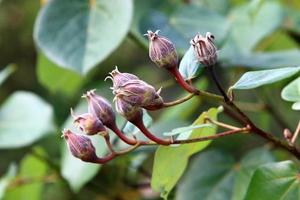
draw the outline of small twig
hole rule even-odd
[[[232,130],[238,130],[241,128],[237,127],[223,123],[212,119],[208,117],[207,118],[206,116],[205,121],[209,121],[209,122],[219,126],[225,128]]]
[[[195,96],[195,94],[193,93],[190,94],[180,99],[174,101],[168,102],[164,102],[163,107],[169,107],[177,105],[187,101],[188,100]]]
[[[294,146],[295,144],[295,143],[299,135],[300,131],[300,121],[299,121],[296,129],[291,140],[291,142]]]

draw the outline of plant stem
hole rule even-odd
[[[125,134],[120,131],[116,124],[117,123],[112,123],[109,127],[121,140],[130,145],[134,145],[138,142],[134,139],[128,138]]]
[[[291,140],[291,142],[294,146],[295,144],[295,143],[299,135],[300,131],[300,122],[299,120],[298,125]]]
[[[190,99],[196,95],[193,93],[190,94],[184,97],[174,101],[169,102],[165,102],[163,103],[163,107],[169,107],[177,105],[182,103]]]
[[[138,127],[143,134],[149,139],[152,141],[156,142],[158,144],[163,145],[167,145],[171,144],[171,140],[165,140],[157,137],[148,130],[145,126],[141,117],[138,117],[131,121],[131,123],[132,123],[137,127]]]
[[[183,144],[199,142],[204,141],[216,139],[218,138],[227,136],[242,133],[247,133],[249,132],[249,128],[239,128],[241,129],[230,130],[219,133],[214,135],[203,137],[189,139],[183,140],[175,140],[171,143],[174,144]]]
[[[215,83],[220,92],[224,98],[225,102],[229,102],[230,100],[223,88],[220,83],[216,75],[215,71],[214,67],[215,69],[215,66],[209,66],[207,67],[209,71],[209,72]]]

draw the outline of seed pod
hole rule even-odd
[[[82,135],[78,135],[73,133],[69,130],[64,130],[62,135],[65,139],[71,152],[73,156],[78,158],[84,161],[91,162],[97,159],[97,155],[96,154],[95,149],[91,141],[88,137]]]
[[[115,101],[116,111],[129,121],[131,121],[137,118],[142,117],[143,112],[142,111],[141,107],[137,106],[135,106],[125,101],[120,98],[116,98]]]
[[[149,56],[152,61],[158,66],[162,68],[168,68],[177,67],[178,63],[178,58],[175,47],[171,41],[168,38],[158,35],[159,30],[153,32],[149,30],[148,30],[146,35],[148,36],[149,44]]]
[[[114,70],[110,75],[113,82],[113,93],[117,96],[114,98],[118,98],[120,100],[124,101],[134,107],[136,106],[146,108],[146,110],[148,106],[155,107],[159,107],[163,105],[163,100],[160,96],[158,91],[156,91],[154,87],[147,83],[139,79],[135,76],[131,74],[127,73],[122,73],[118,71]]]
[[[102,125],[108,126],[113,123],[115,122],[115,114],[110,103],[104,98],[100,96],[95,93],[95,90],[90,90],[84,95],[82,96],[85,97],[87,99],[88,103],[88,107],[89,113],[99,118],[98,119],[104,124]]]
[[[95,116],[90,113],[86,113],[79,115],[75,115],[73,111],[74,110],[71,110],[71,114],[74,119],[74,123],[78,126],[80,130],[84,132],[88,135],[93,135],[99,133],[106,132],[106,129],[100,120]]]
[[[214,36],[209,32],[207,32],[205,37],[204,38],[201,34],[197,34],[190,42],[193,47],[194,47],[195,53],[199,62],[206,66],[210,66],[215,64],[217,61],[217,49],[214,43]]]

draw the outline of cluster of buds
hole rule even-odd
[[[146,141],[137,141],[135,137],[131,138],[122,133],[117,127],[115,114],[109,101],[103,97],[96,94],[94,90],[90,90],[82,97],[86,98],[88,105],[88,112],[83,114],[77,115],[71,109],[71,114],[77,127],[88,135],[100,135],[104,137],[107,144],[112,153],[109,157],[101,158],[97,157],[94,146],[89,138],[83,135],[74,134],[69,130],[63,131],[63,136],[66,140],[72,154],[76,157],[86,162],[103,163],[113,158],[115,154],[110,143],[107,128],[113,131],[121,140],[130,145],[142,144],[146,144]],[[166,105],[160,95],[161,89],[157,90],[151,85],[140,79],[135,75],[128,73],[121,73],[116,67],[106,79],[111,79],[113,84],[111,88],[113,92],[116,111],[140,129],[143,134],[152,141],[158,144],[165,145],[171,144],[170,140],[161,139],[150,133],[143,123],[142,117],[143,113],[142,109],[151,110],[157,110],[162,108]],[[166,69],[173,74],[178,83],[189,92],[194,94],[199,91],[185,81],[178,70],[178,58],[175,47],[170,40],[162,36],[158,35],[158,31],[154,32],[148,30],[147,34],[149,41],[149,57],[158,66]],[[207,33],[205,38],[199,34],[191,41],[191,45],[193,46],[199,62],[207,66],[215,65],[217,58],[217,50],[214,44],[214,38],[212,34]]]

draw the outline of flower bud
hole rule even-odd
[[[95,152],[95,149],[91,141],[88,137],[82,135],[78,135],[73,133],[69,130],[64,130],[62,135],[65,139],[71,152],[73,156],[78,158],[84,161],[88,161],[89,162],[93,161],[97,159],[97,156]]]
[[[85,113],[80,115],[75,115],[72,109],[71,110],[71,114],[74,119],[74,123],[78,126],[80,130],[85,132],[85,133],[89,135],[93,135],[99,133],[106,132],[106,130],[104,126],[100,120],[96,117],[93,115],[89,113]]]
[[[210,32],[206,32],[206,37],[204,37],[200,34],[197,34],[190,42],[191,44],[194,48],[195,53],[199,62],[206,66],[209,66],[214,65],[217,61],[217,49],[214,43],[214,37]]]
[[[178,63],[178,58],[175,47],[172,42],[168,39],[162,36],[158,35],[159,30],[158,30],[153,33],[152,31],[148,30],[146,35],[148,36],[149,44],[149,56],[152,61],[158,66],[162,68],[168,68],[177,67]]]
[[[163,101],[159,94],[159,91],[156,91],[154,87],[143,81],[139,79],[135,76],[131,74],[125,73],[121,73],[118,71],[114,70],[111,74],[111,78],[113,82],[114,87],[113,88],[113,93],[117,96],[115,97],[123,100],[121,101],[125,101],[133,106],[137,106],[141,107],[146,108],[151,105],[151,107],[155,107],[153,106],[159,107],[163,105]],[[136,78],[128,78],[129,76],[134,77]],[[115,85],[119,85],[116,88]]]
[[[90,90],[82,97],[85,97],[87,99],[88,103],[88,107],[89,113],[90,113],[95,116],[106,126],[108,126],[115,122],[115,114],[112,108],[110,103],[104,98],[100,96],[95,94],[95,90]]]
[[[140,79],[136,76],[132,74],[128,73],[120,73],[118,70],[117,65],[114,70],[110,73],[109,72],[110,76],[106,77],[105,81],[107,79],[111,79],[113,82],[113,88],[116,89],[117,89],[122,86],[127,82],[130,80],[136,80]]]
[[[116,98],[115,101],[116,111],[129,121],[131,121],[137,118],[142,117],[143,112],[142,111],[141,107],[133,105],[125,101],[120,98]]]

